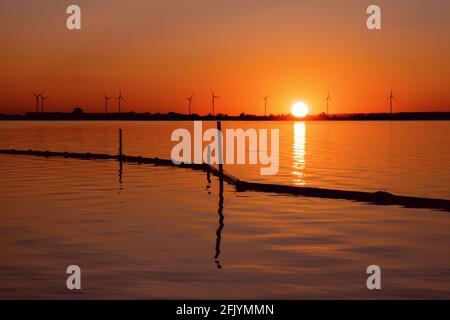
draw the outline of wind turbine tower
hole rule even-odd
[[[122,95],[121,90],[120,88],[119,92],[119,96],[116,98],[116,102],[117,100],[118,102],[119,113],[121,113],[121,101],[127,102],[126,101]]]
[[[42,93],[31,93],[34,97],[35,95],[36,109],[36,113],[40,112],[39,111],[39,99],[43,96],[41,95],[45,92],[40,92]]]
[[[390,97],[389,95],[390,109],[390,114],[394,113],[393,112],[393,101],[396,101],[395,97],[394,97],[392,88],[391,87]]]
[[[49,96],[42,96],[41,94],[40,98],[41,96],[41,112],[44,113],[44,101],[49,98],[51,97]]]
[[[269,96],[262,97],[264,98],[264,109],[265,113],[264,111],[265,116],[267,116],[267,104]]]
[[[215,100],[221,97],[215,95],[213,91],[211,89],[212,99],[212,115],[215,116]]]
[[[189,115],[191,115],[191,112],[192,102],[194,94],[190,95],[192,96],[186,98],[187,102],[188,100],[189,111]]]
[[[115,97],[110,97],[103,93],[105,100],[105,113],[108,113],[108,102],[109,100],[114,98]]]
[[[329,115],[329,104],[331,100],[329,91],[326,99],[327,107],[327,115]]]

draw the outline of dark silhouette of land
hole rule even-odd
[[[126,121],[176,121],[209,120],[262,121],[296,121],[300,120],[329,121],[349,121],[353,120],[357,121],[394,120],[398,121],[425,120],[450,120],[450,112],[415,112],[385,113],[364,113],[328,115],[324,113],[317,115],[309,115],[304,118],[297,118],[290,114],[270,115],[266,116],[242,113],[237,116],[222,114],[212,115],[184,114],[172,112],[166,113],[138,113],[134,112],[120,113],[86,113],[80,108],[75,108],[73,112],[69,113],[65,113],[57,112],[53,113],[45,112],[31,112],[24,115],[6,114],[0,114],[0,120],[26,120],[59,121],[74,121],[79,120],[106,121],[110,120],[117,121],[121,120]]]

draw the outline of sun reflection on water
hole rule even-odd
[[[306,149],[305,150],[306,142],[306,127],[305,122],[296,122],[294,125],[294,133],[293,156],[293,171],[291,172],[293,176],[293,180],[294,184],[299,185],[304,185],[306,184],[305,180],[304,171],[306,163],[305,161]]]

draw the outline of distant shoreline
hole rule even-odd
[[[390,113],[367,113],[347,114],[325,115],[327,114],[311,115],[304,118],[297,118],[289,114],[262,116],[247,114],[242,114],[238,116],[232,116],[221,114],[215,116],[209,115],[199,115],[195,114],[189,115],[170,112],[165,114],[157,113],[137,113],[133,112],[123,113],[87,113],[76,111],[70,113],[28,113],[25,115],[12,115],[0,114],[0,121],[93,121],[192,121],[197,120],[212,121],[216,120],[231,121],[435,121],[450,120],[450,112],[405,112],[389,114]]]

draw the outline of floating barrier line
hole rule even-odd
[[[90,153],[54,152],[47,151],[17,150],[14,149],[6,150],[0,150],[0,154],[17,155],[23,155],[47,157],[59,157],[90,160],[99,159],[109,159],[124,162],[143,164],[151,164],[159,166],[165,166],[185,168],[196,170],[208,171],[213,175],[221,178],[229,184],[234,186],[238,192],[253,191],[271,193],[295,195],[308,197],[349,200],[379,205],[396,205],[408,208],[414,208],[435,209],[450,212],[450,200],[402,196],[395,195],[385,192],[367,192],[305,187],[274,184],[257,183],[242,181],[228,173],[220,170],[208,164],[197,164],[183,163],[178,165],[167,159],[140,157],[142,156],[115,155]]]

